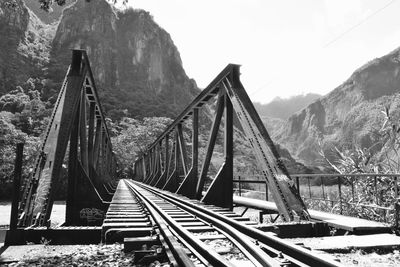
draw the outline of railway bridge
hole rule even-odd
[[[289,241],[285,237],[315,237],[328,236],[334,229],[350,235],[372,235],[392,232],[390,227],[380,223],[321,212],[308,209],[300,194],[298,178],[291,177],[282,161],[267,131],[240,81],[240,65],[230,64],[199,94],[134,163],[134,175],[128,179],[117,179],[117,160],[113,151],[110,137],[88,58],[84,50],[72,50],[72,60],[61,88],[32,173],[21,181],[22,145],[17,146],[14,183],[14,195],[9,229],[6,236],[6,245],[24,244],[46,238],[57,244],[85,244],[123,242],[125,251],[135,251],[135,260],[141,264],[156,259],[174,266],[232,266],[236,264],[228,258],[240,258],[239,263],[247,262],[255,266],[341,266],[333,258]],[[269,191],[274,202],[246,198],[234,194],[234,150],[234,132],[241,132],[249,142],[261,174],[261,182],[267,186],[266,197]],[[54,227],[50,221],[54,198],[63,177],[67,177],[68,190],[65,223]],[[251,220],[244,215],[248,208],[276,216],[278,223],[262,224]],[[212,117],[206,146],[203,153],[199,153],[199,132],[201,117],[206,111],[208,123]],[[209,169],[217,140],[222,134],[223,162],[215,174]],[[214,248],[209,244],[217,240],[231,250]],[[242,214],[237,213],[233,207],[246,207]],[[66,157],[68,161],[67,175],[63,174]]]

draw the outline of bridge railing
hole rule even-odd
[[[291,174],[291,176],[296,182],[296,187],[309,209],[312,209],[376,220],[392,224],[398,228],[399,218],[399,189],[398,182],[400,174],[386,174],[364,173],[362,174]],[[234,190],[237,195],[243,196],[254,197],[259,199],[272,200],[271,195],[268,189],[268,185],[265,180],[259,179],[255,176],[250,179],[244,179],[242,174],[234,179]]]

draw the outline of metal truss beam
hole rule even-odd
[[[110,138],[96,89],[88,58],[84,50],[72,50],[72,62],[63,83],[51,117],[33,173],[27,179],[22,197],[19,204],[19,216],[18,223],[19,227],[49,226],[49,221],[53,203],[54,195],[65,176],[63,169],[64,160],[69,142],[68,171],[68,195],[66,211],[66,224],[82,224],[79,213],[82,208],[104,208],[105,201],[108,196],[103,185],[111,181],[114,177],[116,166],[116,161],[113,154]]]
[[[239,65],[229,64],[210,84],[210,85],[199,94],[161,135],[149,146],[148,151],[152,151],[155,147],[171,133],[176,133],[175,148],[170,152],[174,154],[174,168],[171,174],[167,171],[154,177],[153,185],[168,190],[193,198],[201,199],[205,202],[225,207],[232,208],[233,190],[232,182],[233,176],[233,114],[235,114],[249,142],[256,157],[258,167],[267,182],[280,213],[285,220],[290,221],[298,219],[309,219],[307,209],[296,188],[294,181],[288,173],[267,131],[240,81]],[[197,172],[198,161],[198,140],[193,137],[198,135],[197,115],[198,109],[217,96],[218,100],[214,114],[214,120],[210,132],[205,156],[199,176]],[[224,113],[224,162],[204,196],[203,195],[204,186],[209,175],[209,168],[222,117]],[[192,154],[192,167],[187,171],[187,158],[182,131],[182,123],[193,116],[193,127]],[[147,169],[151,171],[153,167],[142,157],[137,159],[135,166],[135,179],[142,180]],[[164,164],[169,167],[170,163],[165,156]],[[182,173],[185,178],[181,183],[180,179]],[[180,160],[182,167],[178,167]]]

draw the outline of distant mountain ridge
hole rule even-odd
[[[306,164],[313,165],[321,158],[318,151],[323,150],[328,154],[333,146],[346,149],[356,145],[364,148],[368,148],[375,144],[379,135],[379,130],[382,125],[384,116],[381,112],[387,105],[393,112],[393,116],[399,116],[400,110],[400,47],[385,56],[373,60],[358,69],[342,84],[325,96],[320,98],[288,118],[283,127],[272,131],[273,140],[287,148],[294,157]]]
[[[309,93],[304,95],[297,95],[287,98],[283,98],[277,97],[270,102],[266,104],[262,104],[257,102],[254,103],[256,109],[260,116],[264,116],[272,118],[277,118],[285,120],[295,113],[321,97],[321,95],[313,93]]]

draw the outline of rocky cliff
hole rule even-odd
[[[344,148],[356,145],[367,148],[376,142],[379,137],[379,129],[383,123],[384,115],[380,112],[388,105],[394,112],[400,101],[400,48],[387,55],[369,62],[354,72],[348,80],[327,95],[314,102],[307,107],[293,115],[286,121],[285,125],[273,133],[274,140],[290,150],[292,155],[308,164],[315,164],[320,157],[318,153],[320,147],[328,152],[333,145]]]
[[[30,77],[38,76],[43,71],[43,67],[48,63],[49,59],[50,45],[55,33],[55,27],[50,25],[46,25],[32,12],[27,8],[22,0],[16,0],[12,1],[6,0],[0,2],[0,94],[13,90],[16,85],[20,85]]]
[[[55,5],[53,13],[44,13],[39,8],[38,1],[6,0],[0,2],[0,95],[5,93],[26,82],[28,78],[37,78],[43,85],[41,92],[42,99],[51,102],[55,99],[71,59],[71,49],[78,48],[87,50],[100,96],[107,115],[115,119],[125,116],[137,117],[152,116],[176,116],[199,92],[195,81],[188,78],[182,66],[180,55],[169,34],[155,23],[151,15],[147,11],[132,9],[122,11],[116,9],[105,0],[88,1],[84,0],[69,0],[61,15],[60,7]]]
[[[92,1],[77,0],[77,3],[65,9],[53,41],[49,71],[49,76],[56,83],[51,85],[56,88],[61,81],[70,60],[70,48],[77,48],[87,50],[97,84],[105,109],[111,117],[119,117],[123,115],[136,116],[175,116],[199,93],[195,81],[188,78],[183,68],[179,53],[170,36],[166,31],[156,24],[150,14],[146,11],[130,9],[122,11],[116,10],[104,0]]]

